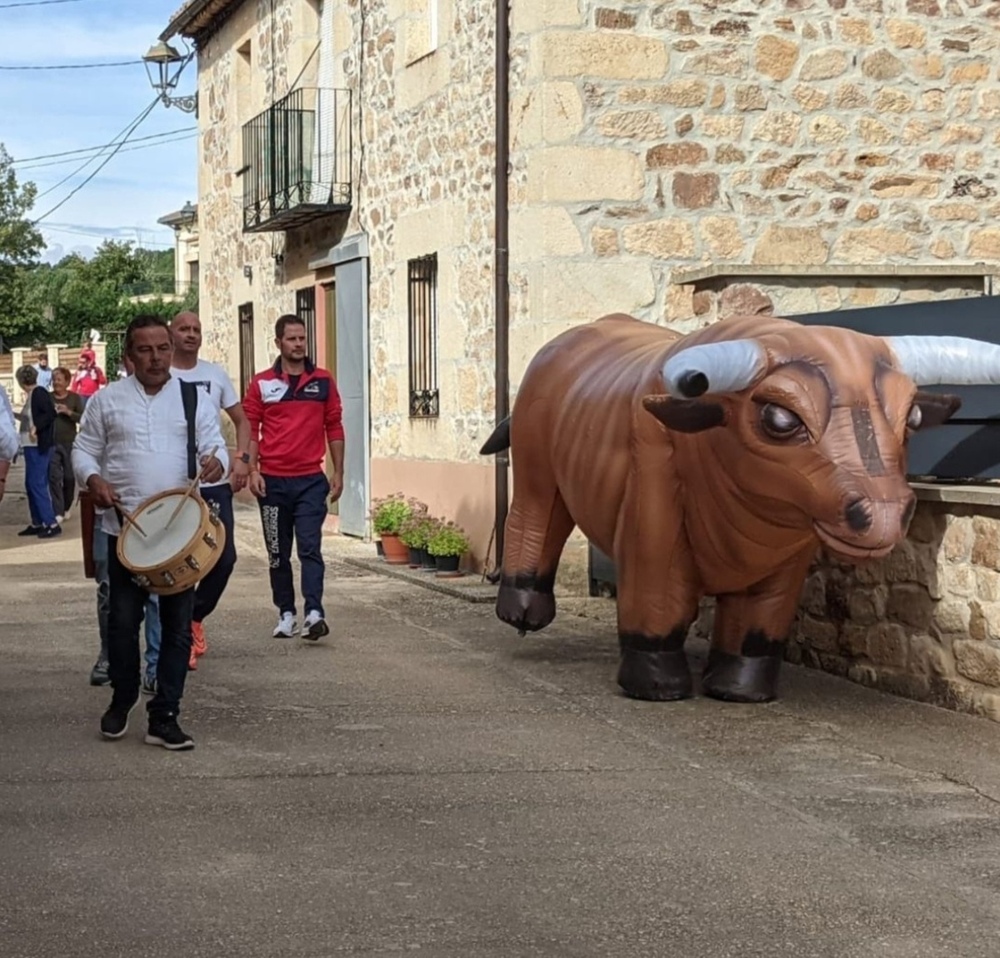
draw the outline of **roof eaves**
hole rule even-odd
[[[212,31],[230,14],[240,6],[243,0],[189,0],[172,17],[167,27],[158,38],[165,42],[178,35],[199,41],[208,33]]]

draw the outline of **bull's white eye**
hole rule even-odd
[[[907,419],[907,428],[911,430],[917,430],[921,426],[922,420],[922,408],[918,405],[914,404],[910,410]]]
[[[784,407],[771,403],[763,405],[761,412],[761,424],[765,431],[774,438],[784,439],[789,438],[804,426],[799,416]]]

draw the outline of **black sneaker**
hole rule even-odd
[[[38,536],[40,532],[44,527],[42,526],[36,526],[30,525],[16,534],[20,537]]]
[[[135,706],[135,702],[125,706],[117,704],[113,701],[102,717],[100,724],[101,735],[107,739],[116,740],[126,735],[130,713]]]
[[[170,715],[156,717],[150,716],[147,735],[145,737],[145,744],[156,745],[171,750],[192,750],[195,746],[194,740],[190,736],[183,732],[178,724],[175,716]]]
[[[109,664],[106,660],[98,659],[91,671],[89,681],[91,686],[105,686],[110,684],[109,670]]]
[[[54,525],[56,526],[42,527],[38,532],[38,538],[43,539],[53,538],[62,534],[63,531],[60,525]]]

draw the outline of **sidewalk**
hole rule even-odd
[[[616,694],[614,630],[602,619],[564,613],[543,633],[523,639],[497,621],[489,604],[468,602],[352,565],[350,543],[327,537],[329,640],[317,645],[270,639],[273,618],[255,511],[239,510],[241,559],[221,609],[208,623],[209,653],[189,679],[182,724],[198,741],[193,753],[171,754],[142,745],[139,712],[122,742],[101,742],[96,725],[109,693],[85,684],[97,648],[93,582],[83,579],[76,516],[60,540],[28,543],[13,536],[25,523],[25,505],[12,493],[0,506],[0,952],[3,958],[120,958],[167,954],[191,958],[319,958],[417,953],[443,958],[996,958],[1000,925],[1000,725],[889,697],[817,672],[785,666],[781,700],[769,706],[728,705],[701,698],[661,705],[631,701]]]

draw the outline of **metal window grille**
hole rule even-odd
[[[409,413],[411,418],[433,418],[439,416],[439,393],[437,375],[438,322],[437,299],[437,253],[408,261],[408,316],[409,338]]]
[[[307,355],[313,362],[317,362],[316,325],[316,303],[315,286],[296,291],[296,314],[305,326],[307,341]]]
[[[254,345],[255,338],[254,331],[254,313],[253,302],[241,304],[238,309],[239,325],[239,351],[241,395],[245,396],[250,382],[255,374]]]

